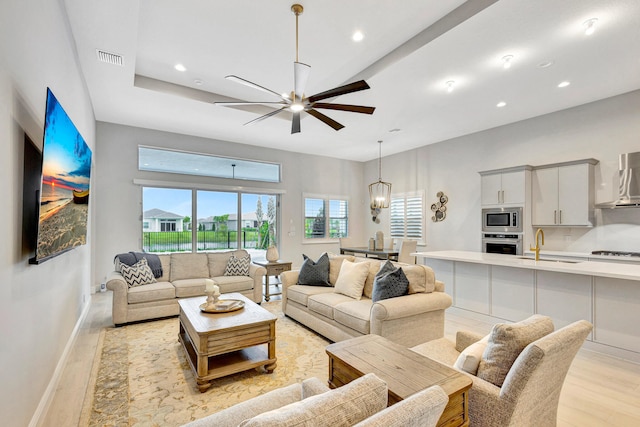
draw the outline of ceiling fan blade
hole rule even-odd
[[[294,112],[293,114],[291,135],[292,134],[301,132],[300,123],[300,112]]]
[[[274,105],[287,106],[288,104],[284,102],[280,101],[275,101],[273,102],[267,101],[265,102],[214,102],[215,105],[228,106],[232,106],[253,105]]]
[[[295,95],[298,100],[302,99],[310,71],[310,66],[306,64],[298,62],[294,62],[294,89]]]
[[[287,108],[285,107],[280,108],[282,109],[275,110],[268,113],[250,121],[243,125],[247,125],[252,124],[273,116],[285,110]]]
[[[308,113],[331,127],[335,130],[337,131],[343,128],[345,126],[341,124],[332,119],[325,115],[313,109],[306,110],[307,114]]]
[[[230,80],[261,91],[272,94],[278,97],[278,98],[282,98],[284,99],[282,95],[264,87],[252,82],[234,75],[229,75],[224,78]]]
[[[317,108],[337,110],[352,112],[367,114],[371,114],[375,111],[375,107],[362,106],[354,105],[341,104],[325,103],[321,103],[317,102],[312,105],[313,108]]]
[[[312,103],[321,100],[334,97],[353,92],[369,89],[371,87],[363,80],[355,82],[319,93],[311,96],[307,100]]]

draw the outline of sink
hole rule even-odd
[[[584,261],[578,260],[572,260],[556,259],[540,258],[540,261],[552,262],[563,263],[574,264],[583,262]],[[534,261],[535,259],[534,257],[520,256],[519,259],[530,260]]]

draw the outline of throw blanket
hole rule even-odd
[[[146,257],[147,262],[153,273],[155,278],[159,278],[163,275],[163,271],[160,259],[159,259],[158,255],[129,251],[131,252],[116,255],[120,262],[129,266],[132,266],[142,259]]]

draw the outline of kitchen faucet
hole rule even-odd
[[[530,250],[534,251],[535,253],[535,260],[539,262],[539,257],[540,253],[541,245],[544,245],[544,233],[543,231],[540,227],[536,232],[535,237],[536,245],[537,246],[533,247],[530,246]],[[539,236],[541,236],[541,242],[539,242]]]

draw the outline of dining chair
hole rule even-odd
[[[416,264],[416,257],[409,255],[416,251],[417,245],[417,240],[401,240],[398,258],[398,262],[406,263],[411,264]]]

